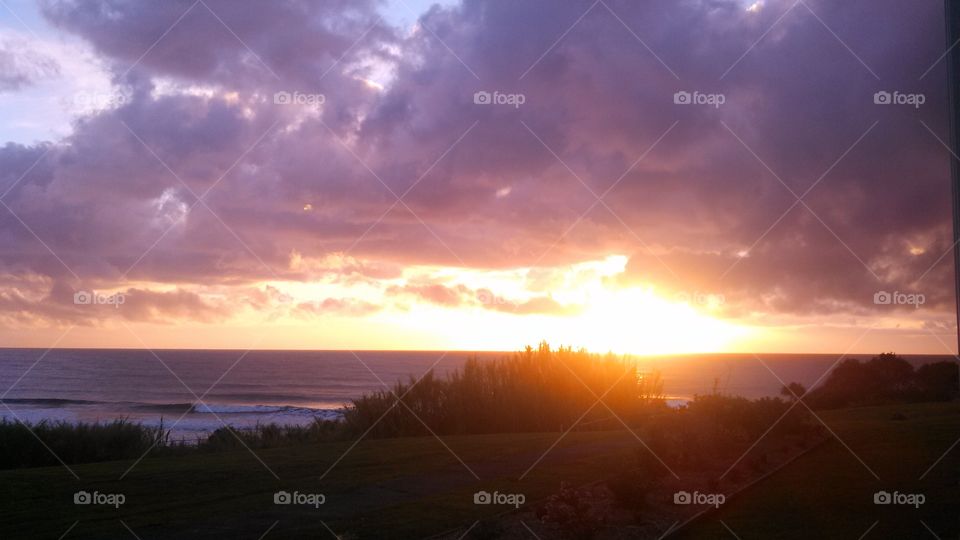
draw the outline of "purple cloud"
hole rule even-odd
[[[380,19],[375,2],[243,4],[232,2],[44,2],[44,14],[53,24],[88,41],[111,65],[116,84],[131,96],[121,106],[78,120],[70,138],[33,147],[8,144],[0,152],[0,180],[10,212],[0,212],[2,272],[68,282],[122,283],[124,278],[179,284],[247,285],[265,279],[305,280],[310,272],[291,265],[291,256],[318,259],[344,252],[369,266],[440,265],[498,268],[568,264],[619,253],[632,257],[620,283],[654,283],[667,290],[723,293],[727,315],[878,313],[871,296],[878,290],[920,290],[933,310],[951,310],[950,267],[941,257],[950,245],[947,169],[945,102],[941,9],[934,3],[910,5],[911,17],[902,17],[903,2],[770,1],[754,14],[738,1],[574,2],[467,0],[451,9],[435,7],[420,19],[420,30],[406,36]],[[921,107],[874,104],[875,92],[923,93]],[[429,289],[405,291],[444,306],[464,302],[462,292]],[[674,104],[676,92],[724,95],[720,107]],[[324,96],[321,107],[275,104],[276,91]],[[474,103],[477,92],[524,96],[522,106]],[[555,312],[561,309],[545,296],[523,308],[522,312]],[[354,308],[308,304],[303,310]],[[363,81],[381,76],[382,92]]]

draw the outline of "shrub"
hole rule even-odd
[[[245,447],[254,448],[268,448],[291,445],[323,442],[337,439],[343,436],[343,424],[336,421],[318,419],[305,426],[269,424],[259,424],[251,429],[238,429],[232,426],[219,427],[205,439],[198,442],[197,448],[202,451],[219,451],[232,450]]]
[[[665,466],[645,448],[641,447],[637,450],[636,459],[636,466],[622,471],[606,483],[616,501],[621,507],[634,513],[635,517],[639,516],[646,507],[648,494],[656,489],[661,483],[663,478],[668,472]]]
[[[592,538],[604,525],[605,517],[593,508],[589,502],[593,498],[587,490],[572,487],[563,482],[559,492],[549,497],[546,503],[537,510],[536,515],[543,523],[555,529],[560,536],[578,539]]]
[[[960,395],[960,379],[957,374],[960,367],[955,361],[945,361],[922,365],[915,371],[915,382],[920,399],[931,401],[949,401]]]
[[[149,449],[157,447],[176,447],[169,440],[169,434],[162,425],[155,427],[144,426],[122,419],[107,423],[71,423],[42,421],[35,424],[0,419],[0,469],[56,465],[60,463],[59,459],[68,464],[137,458]]]
[[[631,511],[637,511],[646,505],[646,497],[649,491],[645,485],[646,479],[636,470],[628,470],[622,472],[612,479],[607,482],[607,486],[613,494],[615,499],[620,506]]]
[[[383,390],[359,398],[345,411],[345,423],[353,433],[368,433],[373,437],[383,437],[437,434],[556,431],[571,425],[602,396],[606,406],[593,407],[590,415],[581,419],[581,426],[609,417],[611,411],[627,422],[635,422],[644,411],[663,407],[662,384],[657,374],[638,374],[636,367],[626,359],[610,355],[602,356],[562,347],[554,350],[544,343],[537,348],[527,347],[524,351],[499,360],[490,361],[468,360],[465,365],[445,378],[436,377],[431,371],[419,381],[411,379],[406,383],[398,383],[390,390]]]
[[[960,383],[958,379],[958,366],[953,362],[938,362],[924,365],[915,370],[909,362],[893,353],[883,353],[863,363],[855,359],[846,360],[833,369],[824,383],[808,393],[804,400],[812,406],[819,408],[836,408],[848,406],[881,404],[894,402],[947,401],[960,396]]]

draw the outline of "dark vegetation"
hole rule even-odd
[[[751,400],[715,392],[697,396],[685,406],[672,409],[665,404],[659,375],[643,372],[625,359],[562,348],[553,350],[544,344],[493,362],[469,361],[462,369],[442,379],[431,374],[358,399],[345,410],[344,421],[318,421],[305,427],[262,425],[250,430],[222,427],[203,440],[175,441],[164,426],[153,428],[120,420],[105,424],[38,423],[31,426],[0,420],[0,468],[22,468],[59,464],[54,454],[68,464],[150,457],[178,457],[174,460],[156,460],[155,467],[166,467],[195,460],[247,457],[242,449],[291,448],[267,452],[272,463],[294,453],[301,460],[324,448],[328,455],[315,474],[343,451],[329,449],[364,438],[396,438],[371,444],[414,444],[433,432],[452,442],[499,432],[517,438],[549,435],[574,429],[567,439],[620,434],[627,443],[605,450],[619,459],[572,457],[541,483],[523,519],[539,534],[553,538],[604,538],[622,526],[659,534],[673,522],[685,520],[696,508],[671,503],[675,492],[733,493],[809,450],[818,450],[829,435],[805,405],[821,409],[847,407],[843,414],[856,414],[858,405],[948,400],[957,398],[957,365],[945,361],[916,368],[894,354],[883,354],[867,362],[848,361],[838,365],[821,386],[808,390],[795,382],[784,386],[781,396]],[[512,529],[503,517],[489,516],[475,522],[465,510],[463,519],[478,523],[468,538],[501,537]],[[539,454],[544,448],[525,448],[519,469],[528,466],[526,454]],[[570,480],[592,466],[591,475]],[[344,484],[354,490],[355,478]],[[457,451],[473,452],[468,444]],[[423,474],[419,467],[407,474]]]
[[[682,481],[664,471],[659,492],[643,494],[647,508],[631,523],[629,513],[617,509],[608,493],[605,506],[594,504],[606,490],[597,480],[613,480],[627,463],[640,469],[641,445],[621,425],[621,429],[570,432],[520,483],[516,477],[559,438],[557,433],[449,436],[442,438],[456,454],[482,476],[477,482],[447,449],[431,436],[361,441],[326,477],[324,473],[355,441],[342,441],[260,450],[256,453],[283,478],[279,483],[246,450],[145,459],[121,480],[131,461],[70,465],[82,479],[80,483],[61,466],[0,471],[0,539],[61,538],[76,540],[131,539],[130,527],[140,538],[189,538],[193,539],[256,538],[278,521],[265,538],[360,538],[423,539],[450,530],[443,538],[534,539],[526,525],[541,539],[556,538],[554,522],[540,522],[535,511],[559,491],[561,481],[581,492],[570,508],[583,508],[582,502],[589,502],[589,515],[603,519],[594,538],[660,538],[668,528],[694,508],[671,504],[675,489],[713,491],[699,486],[697,476],[675,468]],[[733,538],[720,519],[741,538],[860,538],[873,522],[881,521],[865,538],[933,538],[918,520],[922,520],[941,538],[958,538],[960,454],[953,450],[918,484],[917,477],[956,441],[960,402],[895,405],[818,411],[819,417],[889,485],[927,494],[927,503],[918,509],[874,505],[872,496],[879,483],[832,435],[780,471],[728,501],[715,513],[680,534],[682,538]],[[128,494],[127,503],[118,509],[72,504],[72,494],[79,489]],[[273,505],[276,489],[324,492],[328,501],[322,508]],[[524,492],[528,505],[504,516],[509,507],[473,504],[475,491]],[[401,486],[396,497],[383,497],[384,489]],[[726,479],[717,486],[717,492],[729,493]],[[734,462],[732,458],[721,465],[720,474]],[[783,441],[771,439],[773,450]]]
[[[165,432],[162,428],[153,428],[120,420],[102,424],[54,422],[42,422],[28,426],[21,423],[0,419],[0,468],[15,468],[54,465],[59,463],[53,453],[69,464],[139,457],[150,448],[157,445],[165,445]]]
[[[884,353],[863,363],[855,359],[845,360],[834,369],[823,384],[807,393],[803,400],[813,408],[824,409],[868,405],[877,405],[902,402],[927,402],[948,401],[960,397],[960,380],[957,363],[945,361],[927,364],[915,369],[909,362],[893,353]]]
[[[572,425],[593,425],[606,421],[605,427],[621,426],[613,415],[631,423],[652,410],[663,408],[662,385],[658,374],[641,374],[633,364],[613,355],[601,356],[567,348],[552,349],[545,343],[536,348],[531,347],[510,357],[495,361],[468,360],[464,367],[445,378],[438,378],[429,373],[419,381],[412,380],[358,399],[345,412],[345,424],[350,431],[381,437],[429,435],[431,431],[438,434],[468,434],[554,431],[563,430]],[[601,396],[605,405],[593,406]]]
[[[591,504],[596,497],[588,488],[576,488],[563,482],[558,493],[551,495],[548,499],[536,512],[537,518],[549,528],[554,537],[575,539],[590,538],[605,525],[606,515]]]
[[[675,511],[678,507],[670,504],[673,493],[680,490],[722,493],[734,491],[794,456],[814,446],[824,438],[823,428],[815,421],[806,409],[779,398],[751,399],[715,394],[699,395],[684,408],[668,409],[646,419],[636,430],[643,442],[637,449],[633,460],[624,464],[607,480],[606,485],[617,507],[629,514],[633,523],[643,524],[653,517]],[[681,521],[689,516],[674,516]]]
[[[649,497],[651,493],[660,488],[663,481],[669,474],[668,470],[645,448],[638,448],[635,457],[635,463],[631,463],[606,483],[619,505],[633,514],[634,519],[642,519],[650,504]]]
[[[138,458],[147,453],[155,456],[224,451],[247,447],[255,449],[355,439],[413,436],[565,431],[575,425],[577,430],[634,429],[666,463],[642,461],[623,471],[621,480],[610,487],[634,509],[643,504],[636,485],[652,485],[668,467],[703,468],[712,456],[731,455],[745,448],[783,415],[770,435],[809,438],[816,429],[802,407],[790,405],[799,398],[816,409],[906,401],[944,401],[958,397],[958,365],[947,361],[916,368],[890,352],[863,363],[849,359],[838,366],[821,386],[808,391],[794,382],[780,392],[787,399],[767,398],[756,400],[713,394],[698,396],[687,406],[672,410],[664,404],[660,374],[640,372],[634,364],[622,358],[566,348],[552,349],[545,343],[496,361],[469,360],[463,367],[443,379],[429,372],[422,379],[397,383],[394,387],[358,398],[344,410],[344,421],[318,421],[306,426],[260,425],[253,429],[220,428],[206,438],[192,441],[172,440],[165,426],[151,427],[120,420],[102,424],[41,422],[33,425],[0,420],[0,465],[2,469],[56,465],[58,457],[68,464]]]
[[[895,404],[826,410],[816,412],[837,436],[828,433],[826,442],[813,448],[788,466],[734,498],[708,517],[669,537],[676,540],[733,539],[732,530],[742,539],[775,539],[846,538],[853,539],[960,538],[960,524],[956,510],[960,505],[960,453],[947,450],[956,442],[960,425],[960,402]],[[901,491],[926,494],[927,502],[919,508],[875,505],[872,494],[883,485],[898,486]],[[881,478],[881,483],[852,455],[851,450]]]
[[[717,493],[734,491],[827,438],[826,430],[806,408],[830,409],[923,402],[949,401],[958,398],[958,365],[954,362],[937,362],[916,367],[894,353],[884,353],[865,362],[850,359],[838,365],[821,385],[809,391],[798,383],[788,383],[780,392],[782,398],[764,398],[752,400],[715,393],[696,397],[688,406],[649,417],[638,429],[650,450],[640,448],[635,462],[615,474],[606,484],[618,506],[632,514],[635,523],[642,523],[651,516],[664,513],[665,509],[653,507],[656,501],[664,499],[673,488],[666,466],[703,491]],[[654,461],[652,455],[665,460],[665,465]]]
[[[333,420],[317,420],[305,426],[266,424],[258,425],[252,429],[238,429],[231,427],[223,427],[216,430],[205,439],[199,440],[195,446],[198,451],[214,452],[239,449],[245,447],[253,449],[278,447],[336,440],[341,439],[344,431],[341,423]]]
[[[642,428],[651,449],[672,467],[680,469],[696,469],[705,467],[719,456],[739,455],[763,435],[775,439],[787,436],[812,437],[820,431],[802,407],[791,408],[789,403],[778,398],[764,398],[753,400],[716,394],[698,396],[686,407],[655,418]]]
[[[139,458],[148,452],[154,456],[167,456],[235,450],[243,447],[262,448],[286,446],[335,439],[337,433],[343,432],[341,423],[330,421],[316,421],[306,426],[284,426],[272,424],[259,425],[247,430],[225,427],[218,429],[205,438],[191,441],[171,439],[169,431],[163,424],[153,427],[120,419],[107,423],[91,423],[43,422],[31,424],[0,419],[0,469],[48,466],[61,463],[72,464]]]
[[[614,355],[601,356],[567,348],[552,349],[545,343],[492,363],[469,359],[465,366],[444,379],[432,374],[360,398],[344,410],[344,421],[317,421],[307,426],[260,425],[248,431],[223,426],[201,441],[173,440],[165,427],[151,427],[120,420],[105,424],[42,423],[31,425],[14,422],[0,422],[0,468],[15,468],[58,464],[56,453],[66,464],[138,458],[149,451],[153,455],[177,455],[187,453],[232,450],[246,446],[253,449],[354,439],[365,433],[370,438],[430,435],[557,431],[577,423],[595,430],[622,427],[613,415],[634,423],[645,410],[663,407],[659,375],[639,373],[635,366]],[[593,406],[602,395],[604,405]]]

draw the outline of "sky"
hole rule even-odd
[[[951,353],[956,351],[942,4],[932,0],[715,0],[589,1],[419,0],[244,3],[224,0],[123,1],[2,0],[0,14],[0,342],[3,346],[76,347],[512,350],[541,340],[594,350],[642,354],[710,352]]]

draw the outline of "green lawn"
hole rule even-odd
[[[474,506],[473,493],[478,490],[523,493],[529,502],[546,496],[558,489],[562,480],[580,484],[602,478],[612,462],[623,461],[638,443],[626,431],[570,433],[521,481],[517,479],[558,440],[559,433],[447,437],[443,440],[480,478],[479,482],[437,439],[430,437],[360,442],[322,481],[321,476],[350,446],[346,443],[261,450],[255,453],[281,478],[277,480],[247,451],[176,458],[144,459],[124,480],[119,479],[132,461],[71,466],[81,479],[77,480],[63,467],[0,472],[0,538],[57,538],[79,521],[65,538],[133,538],[124,523],[141,538],[257,538],[273,526],[267,538],[333,538],[327,526],[338,534],[359,538],[422,538],[505,510],[504,506]],[[79,490],[124,494],[127,502],[120,507],[73,505],[73,493]],[[324,493],[327,502],[320,507],[274,505],[273,492]]]
[[[709,514],[673,538],[693,539],[710,538],[773,539],[846,538],[851,539],[866,538],[958,538],[960,529],[960,445],[948,454],[924,479],[919,479],[960,436],[960,403],[873,407],[824,412],[820,416],[850,449],[833,439],[731,501],[717,512]],[[926,502],[919,509],[901,505],[874,505],[873,494],[878,491],[925,494]],[[858,460],[854,453],[880,477],[878,481]],[[899,412],[907,419],[893,419]]]
[[[119,479],[132,461],[71,466],[81,480],[76,480],[63,466],[0,472],[0,538],[57,538],[70,529],[65,538],[134,538],[124,523],[142,540],[165,538],[259,538],[269,530],[266,538],[334,538],[327,527],[346,538],[423,538],[503,511],[506,507],[473,505],[473,492],[480,490],[525,494],[528,504],[555,492],[563,480],[577,485],[600,479],[619,470],[638,444],[626,431],[569,433],[523,480],[518,479],[558,439],[559,433],[446,437],[444,441],[480,478],[479,482],[437,439],[430,437],[361,442],[321,480],[325,471],[349,448],[349,442],[256,451],[258,456],[280,477],[278,481],[248,451],[143,460],[124,480]],[[724,523],[740,538],[858,538],[873,526],[867,538],[933,538],[921,520],[942,538],[957,538],[960,503],[960,446],[944,458],[923,481],[917,480],[960,436],[960,404],[925,404],[824,412],[821,417],[880,478],[878,482],[843,445],[834,439],[733,499],[717,512],[707,515],[676,536],[682,538],[733,538]],[[928,501],[920,509],[873,505],[873,493],[878,490],[923,493]],[[79,490],[124,494],[127,502],[119,507],[73,505],[73,493]],[[274,491],[324,493],[327,502],[320,507],[274,505]],[[894,420],[895,412],[907,418]]]

